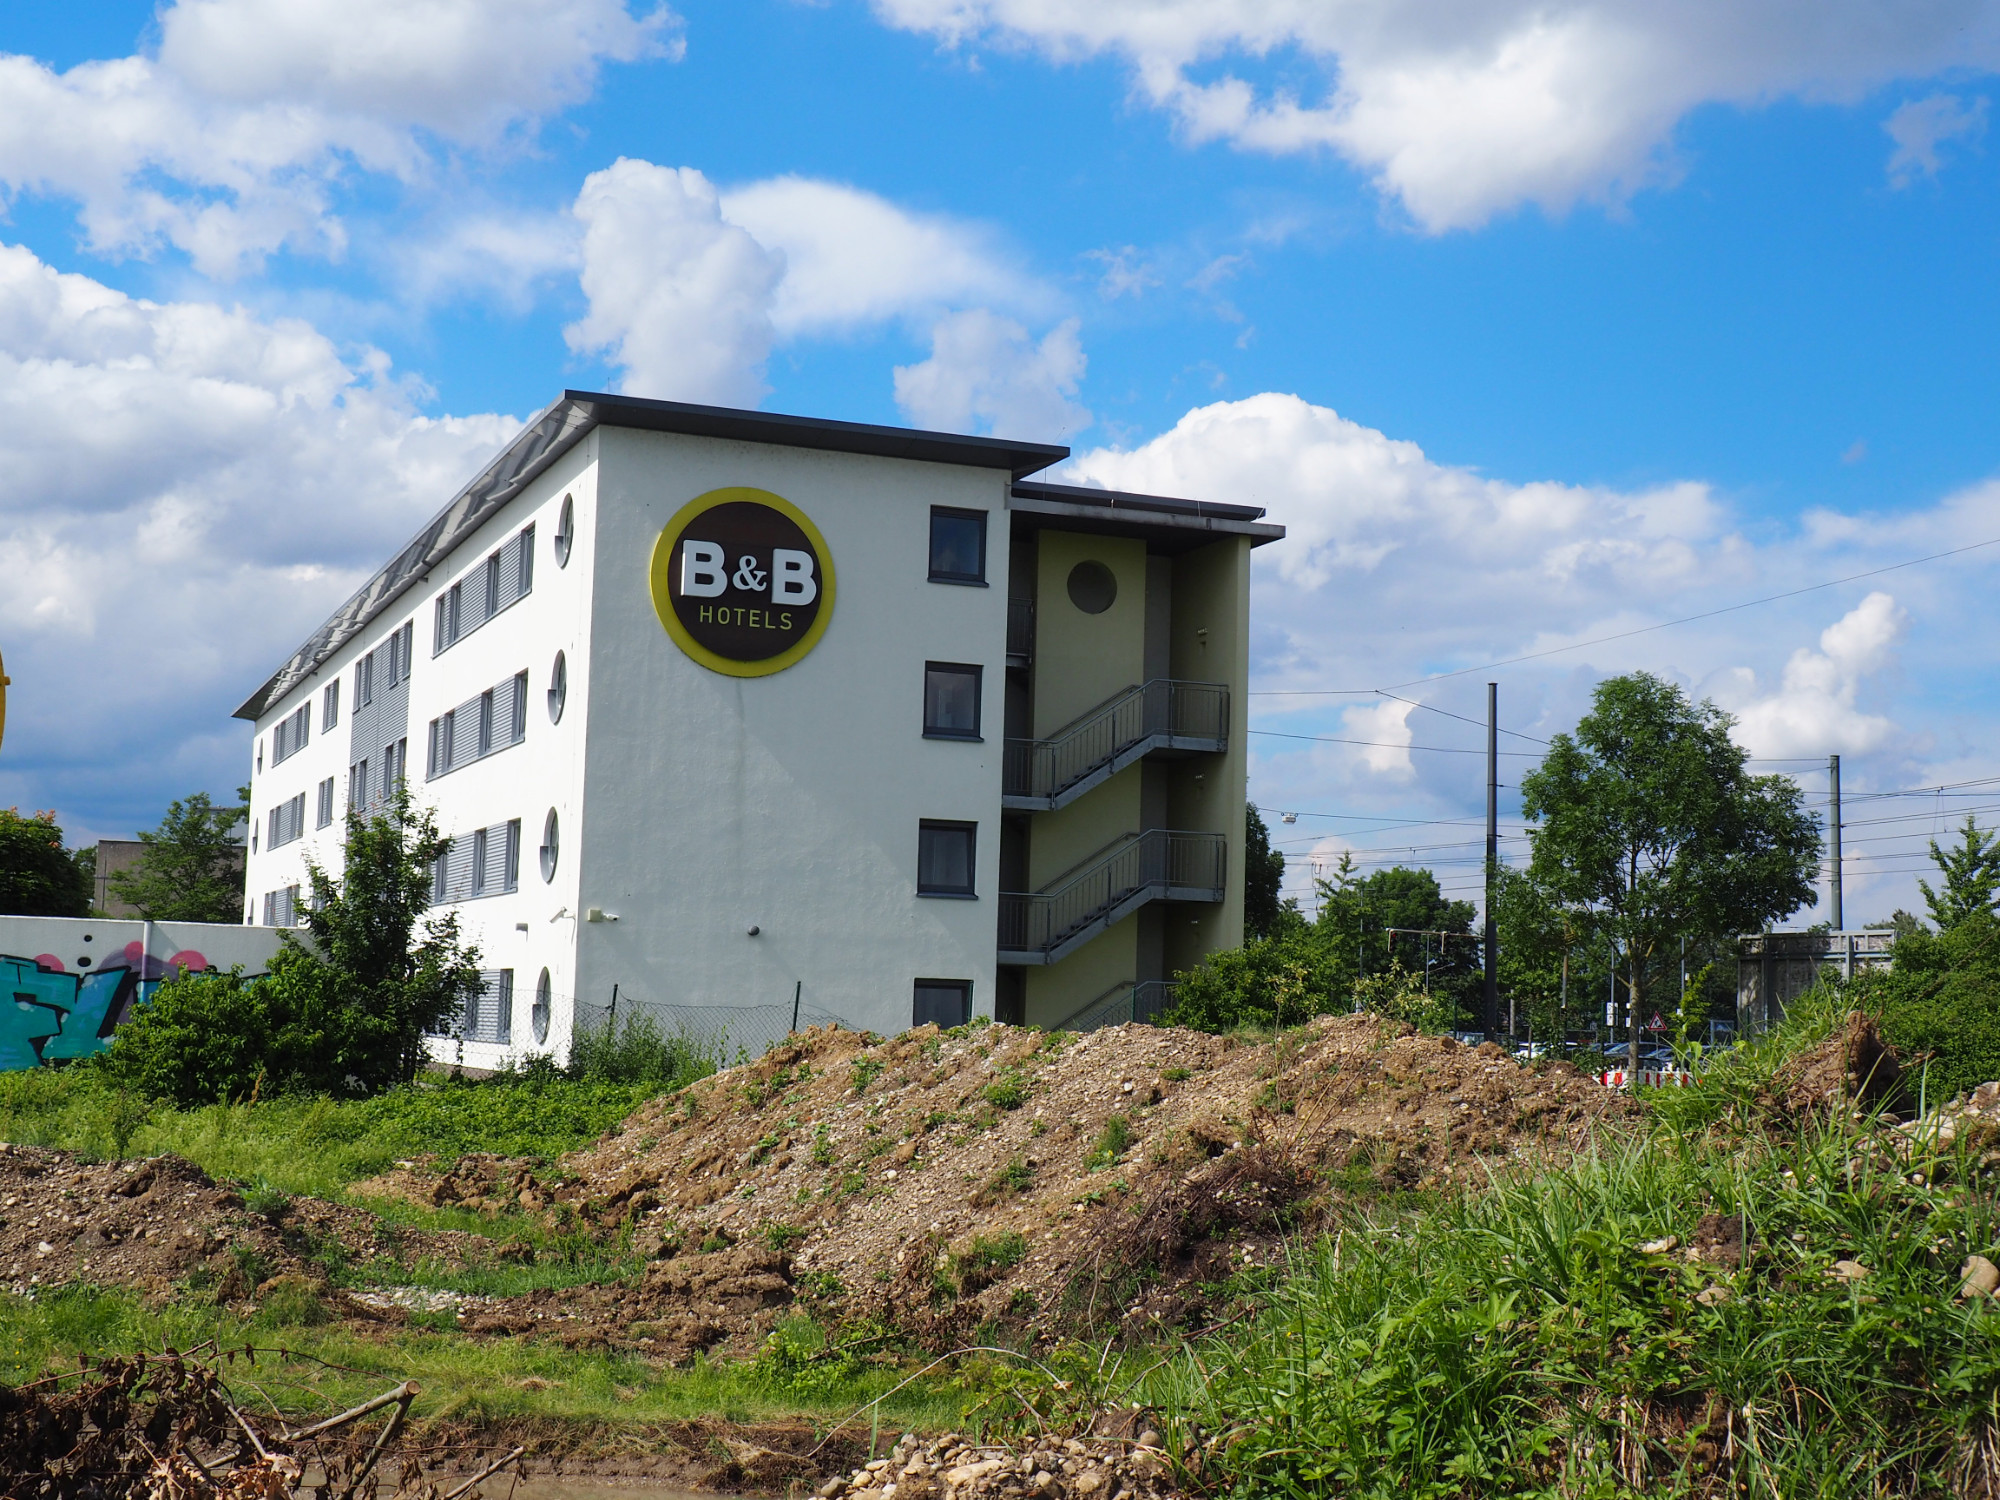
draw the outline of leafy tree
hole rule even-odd
[[[0,913],[37,916],[87,917],[93,897],[94,849],[72,852],[65,848],[64,834],[52,810],[22,817],[17,809],[0,810]]]
[[[1357,879],[1350,854],[1344,854],[1331,879],[1316,882],[1321,904],[1317,924],[1335,958],[1348,987],[1398,961],[1432,992],[1449,1000],[1454,1017],[1479,983],[1479,947],[1471,935],[1476,909],[1471,902],[1446,899],[1432,871],[1396,865]]]
[[[144,849],[138,865],[112,873],[106,881],[111,894],[153,921],[235,922],[240,918],[244,885],[240,845],[234,833],[246,817],[249,787],[238,788],[238,805],[215,805],[204,791],[172,802],[158,829],[138,834]]]
[[[1530,1033],[1539,1040],[1552,1040],[1567,1032],[1591,1011],[1587,978],[1592,950],[1602,948],[1588,913],[1566,907],[1556,895],[1542,886],[1531,872],[1502,866],[1495,872],[1494,903],[1500,989],[1513,1001],[1517,1016],[1525,1013]]]
[[[1732,718],[1709,702],[1694,705],[1679,688],[1647,673],[1637,673],[1601,681],[1574,735],[1557,733],[1541,765],[1521,778],[1523,810],[1531,825],[1531,876],[1569,911],[1586,916],[1619,947],[1625,965],[1633,1017],[1643,1016],[1651,984],[1680,957],[1679,940],[1754,931],[1812,901],[1822,842],[1816,822],[1802,809],[1800,789],[1785,777],[1748,775],[1745,752],[1728,739]],[[1636,1073],[1639,1047],[1635,1030],[1628,1055]]]
[[[415,1077],[427,1059],[426,1035],[445,1030],[479,988],[478,953],[461,942],[456,913],[430,911],[431,867],[446,846],[429,813],[414,810],[401,788],[387,807],[375,815],[348,814],[344,874],[338,881],[310,862],[305,941],[285,932],[268,976],[247,981],[238,976],[194,976],[166,984],[119,1029],[101,1064],[116,1081],[190,1105],[260,1092],[372,1093]]]
[[[1929,842],[1929,853],[1943,879],[1943,891],[1935,891],[1926,880],[1917,881],[1932,919],[1940,931],[1947,931],[1976,916],[1991,917],[2000,905],[2000,835],[1979,828],[1974,817],[1968,814],[1960,831],[1960,842],[1954,849],[1942,850],[1934,839]]]
[[[1246,938],[1259,939],[1269,936],[1279,920],[1281,887],[1285,864],[1284,854],[1271,849],[1268,829],[1255,803],[1248,803],[1246,813],[1244,924]]]

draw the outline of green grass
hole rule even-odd
[[[283,1324],[267,1317],[247,1323],[184,1298],[153,1309],[122,1293],[80,1286],[33,1299],[0,1296],[0,1382],[15,1384],[61,1367],[74,1368],[79,1353],[97,1357],[173,1347],[187,1350],[211,1339],[237,1347],[249,1341],[263,1351],[253,1367],[239,1359],[224,1372],[245,1405],[268,1411],[267,1401],[293,1417],[333,1411],[411,1378],[423,1387],[414,1409],[418,1419],[562,1419],[640,1435],[649,1423],[707,1417],[749,1422],[796,1415],[822,1420],[844,1417],[864,1401],[882,1395],[908,1373],[899,1363],[844,1362],[838,1387],[822,1390],[812,1379],[781,1379],[752,1360],[728,1364],[698,1360],[682,1370],[663,1369],[623,1354],[564,1350],[557,1345],[527,1340],[473,1340],[449,1331],[408,1328],[381,1338],[360,1338],[335,1325],[320,1325],[302,1297],[292,1309],[309,1321]],[[882,1424],[943,1429],[958,1421],[963,1397],[942,1383],[919,1380],[882,1402]]]
[[[1741,1113],[1759,1078],[1836,1023],[1829,1010],[1808,1005],[1784,1034],[1758,1046],[1700,1088],[1657,1096],[1655,1128],[1570,1162],[1300,1248],[1255,1325],[1200,1342],[1122,1394],[1160,1406],[1179,1435],[1228,1433],[1209,1480],[1238,1494],[1363,1497],[1664,1494],[1921,1495],[1975,1492],[1982,1447],[2000,1434],[2000,1309],[1954,1303],[1959,1267],[1970,1252],[2000,1258],[2000,1216],[1989,1184],[1967,1182],[1968,1162],[1947,1156],[1916,1176],[1866,1143],[1880,1132],[1836,1120],[1783,1135]],[[1705,1215],[1747,1231],[1752,1252],[1745,1268],[1687,1261],[1684,1253]],[[1870,1268],[1859,1282],[1828,1275],[1837,1260]],[[1679,1244],[1663,1254],[1643,1250],[1671,1235]]]
[[[427,1080],[368,1099],[285,1098],[213,1106],[184,1112],[158,1106],[131,1133],[125,1154],[143,1157],[169,1151],[184,1156],[217,1178],[255,1183],[272,1192],[337,1198],[347,1186],[413,1156],[432,1152],[448,1159],[472,1151],[549,1159],[597,1139],[658,1090],[654,1084],[505,1076],[477,1082],[454,1079]],[[73,1150],[101,1159],[118,1155],[112,1136],[119,1097],[85,1067],[0,1073],[0,1140]]]

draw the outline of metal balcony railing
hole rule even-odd
[[[1016,810],[1051,810],[1061,807],[1155,750],[1219,752],[1226,749],[1230,710],[1228,685],[1158,678],[1124,690],[1043,740],[1007,739],[1003,750],[1003,806]]]
[[[1080,1032],[1131,1022],[1151,1023],[1170,1006],[1177,987],[1171,980],[1121,981],[1047,1029]]]
[[[1223,899],[1226,873],[1226,839],[1222,834],[1157,829],[1120,836],[1035,893],[1000,893],[998,962],[1010,964],[1052,964],[1151,900],[1216,902]]]
[[[1017,665],[1026,665],[1032,661],[1034,644],[1036,611],[1033,598],[1009,597],[1006,636],[1006,653]]]

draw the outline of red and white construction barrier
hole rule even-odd
[[[1695,1078],[1691,1072],[1675,1070],[1642,1069],[1637,1073],[1638,1084],[1648,1087],[1686,1087],[1694,1084]],[[1625,1069],[1606,1071],[1599,1076],[1600,1082],[1610,1088],[1626,1088],[1631,1075]]]

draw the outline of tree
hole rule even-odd
[[[389,806],[375,816],[347,815],[344,874],[337,880],[309,861],[305,940],[284,932],[268,976],[199,975],[166,984],[120,1028],[100,1063],[116,1080],[187,1105],[260,1092],[371,1093],[414,1078],[427,1059],[426,1036],[446,1030],[480,988],[477,951],[461,943],[456,913],[431,911],[431,866],[446,848],[429,813],[412,809],[406,790],[399,789]]]
[[[1271,849],[1268,830],[1255,803],[1248,803],[1246,814],[1244,927],[1247,940],[1268,937],[1279,920],[1281,887],[1285,864],[1284,854]]]
[[[2000,905],[2000,835],[1979,828],[1974,817],[1968,814],[1960,831],[1960,843],[1950,851],[1941,850],[1936,840],[1929,841],[1929,853],[1943,878],[1943,891],[1935,891],[1926,880],[1917,881],[1932,919],[1940,931],[1949,931],[1975,916],[1992,916]]]
[[[1478,981],[1479,948],[1471,933],[1476,910],[1472,902],[1447,900],[1430,870],[1395,865],[1357,879],[1350,854],[1344,854],[1331,879],[1315,882],[1321,905],[1317,925],[1337,959],[1348,987],[1399,962],[1413,973],[1423,987],[1449,1001],[1454,1018]]]
[[[157,921],[235,922],[241,917],[243,890],[241,847],[234,833],[247,816],[249,787],[238,788],[238,805],[215,805],[204,791],[172,802],[158,829],[138,834],[144,849],[136,867],[111,873],[107,882],[110,893],[145,917]]]
[[[73,853],[65,848],[64,834],[52,810],[22,817],[17,809],[0,810],[0,913],[37,916],[83,917],[89,914],[93,896],[94,848]]]
[[[1679,939],[1710,939],[1758,929],[1812,901],[1822,842],[1816,822],[1802,809],[1800,788],[1785,777],[1748,775],[1745,752],[1728,739],[1733,719],[1708,701],[1693,705],[1679,688],[1650,674],[1637,673],[1601,681],[1574,735],[1558,733],[1542,763],[1521,778],[1523,811],[1530,824],[1531,876],[1565,908],[1589,919],[1618,946],[1625,964],[1634,1026],[1629,1055],[1634,1074],[1639,1061],[1637,1029],[1653,978],[1680,959]]]

